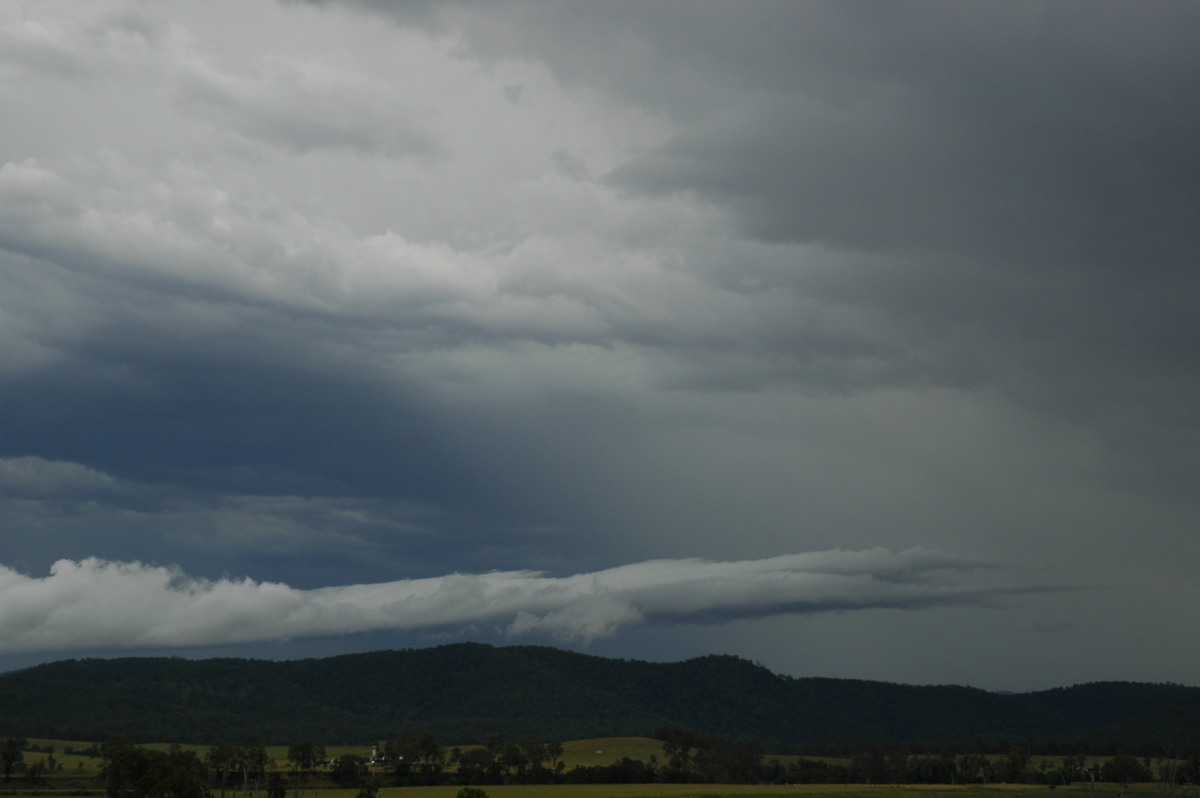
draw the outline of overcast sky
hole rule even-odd
[[[1200,114],[1200,5],[1190,2],[489,2],[0,0],[0,670],[66,657],[142,654],[287,658],[462,641],[555,645],[607,656],[669,661],[709,653],[739,654],[781,673],[1030,690],[1104,679],[1200,683]]]

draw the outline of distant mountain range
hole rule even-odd
[[[473,743],[496,731],[510,738],[526,732],[561,740],[609,736],[653,735],[661,727],[679,727],[714,736],[761,741],[773,750],[850,751],[863,746],[905,743],[1000,745],[1012,741],[1075,752],[1140,749],[1153,754],[1200,745],[1200,688],[1166,684],[1104,682],[1023,694],[1000,694],[962,686],[913,686],[848,679],[787,677],[735,656],[707,656],[671,664],[609,659],[544,647],[498,647],[467,643],[424,649],[377,652],[283,662],[236,659],[131,658],[66,660],[0,676],[0,734],[97,741],[116,731],[142,742],[289,742],[308,739],[329,744],[361,744],[431,729],[447,745]]]

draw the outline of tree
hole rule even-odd
[[[281,774],[277,771],[272,770],[267,776],[266,781],[266,790],[267,798],[286,798],[286,785]]]
[[[1025,781],[1028,764],[1028,757],[1024,749],[1015,745],[1010,747],[1007,756],[1001,761],[1000,770],[1000,780],[1007,783],[1019,783]]]
[[[401,736],[387,743],[384,747],[381,758],[391,769],[395,786],[404,786],[411,783],[413,772],[419,758],[417,747],[417,738],[410,734]]]
[[[505,744],[503,735],[498,733],[490,733],[484,737],[484,748],[494,757],[499,757],[503,750]]]
[[[380,781],[377,775],[368,771],[364,780],[360,785],[356,798],[376,798],[380,787]]]
[[[705,737],[697,741],[697,751],[694,757],[695,769],[704,780],[713,783],[750,783],[759,779],[762,771],[762,750],[758,745],[747,741],[732,741]]]
[[[219,743],[208,751],[206,760],[218,779],[221,798],[225,798],[225,791],[227,782],[230,775],[239,769],[239,764],[243,754],[240,747],[230,742],[225,741]]]
[[[1063,786],[1068,786],[1072,781],[1086,776],[1086,763],[1083,755],[1069,755],[1062,758],[1059,773]]]
[[[536,734],[527,733],[520,736],[517,743],[529,764],[535,768],[540,768],[547,757],[547,749]]]
[[[1103,780],[1119,785],[1119,795],[1125,795],[1131,783],[1149,781],[1151,778],[1147,768],[1134,756],[1126,754],[1118,754],[1104,763],[1101,770]]]
[[[17,764],[24,760],[23,748],[27,745],[25,739],[14,737],[6,737],[0,745],[0,766],[3,770],[5,782],[11,781],[11,775]]]
[[[288,751],[288,760],[292,763],[293,785],[293,794],[296,798],[300,798],[304,790],[304,779],[315,770],[318,763],[324,760],[325,753],[323,744],[309,741],[291,742]]]
[[[346,754],[334,760],[330,776],[342,788],[360,788],[366,783],[369,773],[365,758],[351,754]]]
[[[205,765],[193,751],[176,750],[167,754],[165,778],[159,783],[157,791],[150,794],[149,798],[164,796],[168,798],[208,798],[209,793],[206,787],[207,774]]]
[[[241,749],[241,756],[238,763],[242,776],[244,798],[248,798],[252,788],[256,791],[264,778],[268,759],[265,744],[257,743]]]
[[[876,747],[872,746],[866,751],[854,757],[852,761],[852,766],[856,779],[866,784],[880,784],[885,783],[889,780],[889,776],[886,759]]]
[[[691,750],[695,743],[694,735],[685,730],[676,728],[664,728],[655,733],[655,737],[663,741],[664,754],[667,758],[668,767],[672,770],[681,773],[687,771],[691,763]]]
[[[992,767],[989,759],[984,753],[967,753],[959,756],[956,763],[958,774],[963,783],[988,783],[992,777]]]
[[[433,785],[441,783],[445,756],[445,750],[432,731],[427,730],[418,735],[414,742],[413,749],[417,758],[419,774],[423,785]]]
[[[484,748],[473,748],[461,753],[458,764],[456,779],[459,784],[495,784],[500,782],[499,766],[494,755]]]
[[[299,775],[305,775],[314,771],[318,763],[324,759],[325,755],[324,745],[320,743],[314,743],[310,741],[291,742],[288,751],[288,759],[293,765],[293,772]]]
[[[509,743],[505,745],[499,756],[499,762],[502,767],[507,780],[513,782],[521,782],[525,766],[527,762],[524,754],[518,745]]]
[[[931,784],[954,783],[957,773],[954,760],[935,755],[909,756],[907,770],[905,776],[905,781],[917,784]]]
[[[563,754],[563,747],[560,741],[550,741],[545,744],[545,751],[547,756],[550,760],[553,768],[556,773],[560,773],[564,767],[564,763],[560,760]],[[656,755],[651,754],[651,759],[656,761]]]
[[[1165,747],[1164,756],[1157,761],[1157,773],[1160,793],[1167,798],[1176,798],[1181,791],[1181,783],[1183,779],[1183,761],[1178,750],[1169,745]]]
[[[104,747],[105,793],[110,798],[206,798],[208,794],[205,783],[207,776],[205,764],[191,751],[174,750],[166,752],[137,747],[128,742],[127,738],[111,737]]]
[[[530,733],[519,736],[517,745],[523,755],[528,767],[528,772],[523,775],[523,782],[528,783],[547,783],[552,780],[554,774],[543,765],[549,757],[548,745],[543,743],[537,735]]]
[[[1200,785],[1200,755],[1193,752],[1186,757],[1180,766],[1180,777],[1190,785]]]

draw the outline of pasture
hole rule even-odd
[[[489,798],[785,798],[789,796],[800,798],[1032,798],[1036,795],[1048,795],[1052,792],[1044,785],[899,785],[732,785],[710,784],[652,784],[586,785],[502,785],[481,787]],[[456,798],[460,787],[447,785],[435,787],[408,787],[384,788],[379,791],[378,798]],[[1155,784],[1137,785],[1124,793],[1126,798],[1163,798]],[[1052,791],[1060,798],[1092,798],[1090,786],[1077,785]],[[1113,785],[1097,785],[1095,798],[1119,798],[1118,788]],[[355,798],[355,790],[322,790],[319,798]]]
[[[774,798],[779,795],[812,798],[1034,798],[1032,794],[1052,792],[1059,798],[1172,798],[1159,784],[1140,784],[1122,792],[1116,785],[1078,783],[1053,790],[1044,785],[858,785],[585,784],[529,785],[487,785],[480,787],[490,798]],[[100,757],[81,753],[99,748],[95,742],[29,738],[28,744],[41,750],[24,752],[24,768],[38,761],[47,766],[52,756],[56,767],[34,786],[15,773],[10,782],[0,784],[0,798],[74,798],[79,795],[103,798]],[[653,756],[662,762],[664,755],[661,741],[644,737],[620,737],[563,742],[562,760],[567,770],[577,766],[609,765],[624,758],[646,762]],[[433,787],[382,787],[377,798],[455,798],[461,788],[453,784]],[[356,798],[356,789],[317,788],[312,783],[298,789],[292,784],[286,798]],[[270,746],[266,748],[271,769],[288,770],[287,746]],[[327,746],[328,760],[347,754],[368,757],[372,746]],[[182,745],[203,759],[210,747],[199,745]],[[786,764],[797,756],[766,754],[763,761],[778,759]],[[167,750],[173,746],[160,743],[138,743],[147,748]],[[811,757],[836,764],[849,761],[822,757]],[[240,793],[232,789],[227,792],[228,798],[240,798]],[[1030,757],[1035,767],[1040,757]],[[464,751],[478,746],[459,746]]]

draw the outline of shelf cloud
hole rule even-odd
[[[179,648],[380,631],[489,626],[513,636],[538,632],[585,643],[633,625],[652,623],[718,623],[779,614],[881,609],[917,609],[991,602],[1015,590],[973,587],[965,575],[992,565],[927,549],[893,552],[879,548],[861,551],[828,551],[733,562],[715,562],[697,559],[655,560],[559,578],[532,571],[502,571],[303,590],[272,581],[193,578],[177,568],[97,559],[59,560],[45,577],[27,576],[7,567],[0,568],[0,652],[65,651],[87,648]]]

